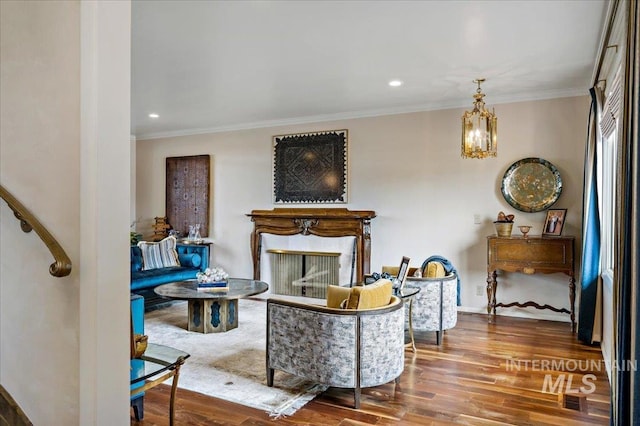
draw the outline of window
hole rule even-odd
[[[603,275],[607,275],[611,276],[614,265],[615,221],[616,163],[616,149],[618,132],[615,130],[607,137],[602,139],[599,149],[598,157],[600,160],[598,163],[599,204],[600,215],[601,221],[601,258]]]
[[[622,95],[619,69],[613,81],[611,89],[607,95],[600,120],[600,126],[602,137],[599,142],[597,155],[598,161],[598,178],[599,210],[601,221],[601,266],[603,279],[608,285],[612,285],[615,251],[616,183],[617,157],[617,151]]]

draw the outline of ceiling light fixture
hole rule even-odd
[[[398,87],[403,85],[403,82],[400,80],[392,80],[387,84],[392,87]]]
[[[151,113],[147,116],[150,118],[155,119],[159,118],[159,115],[156,113]]]
[[[473,111],[465,111],[462,117],[462,139],[461,154],[463,158],[476,158],[480,159],[484,158],[497,156],[497,119],[494,109],[492,113],[486,110],[483,99],[485,95],[482,93],[480,85],[486,80],[483,78],[479,78],[473,81],[478,87],[474,98]]]

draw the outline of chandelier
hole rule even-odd
[[[497,156],[497,118],[494,111],[492,112],[487,111],[483,99],[485,95],[481,90],[480,84],[486,81],[482,77],[472,81],[478,85],[476,93],[474,95],[473,111],[465,111],[462,117],[462,139],[461,154],[463,158],[484,158]]]

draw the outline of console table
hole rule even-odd
[[[493,235],[487,237],[487,296],[488,300],[487,311],[491,319],[495,316],[497,307],[534,307],[538,309],[546,309],[570,315],[572,332],[576,331],[575,315],[574,236],[554,237],[529,236],[526,238],[521,236],[501,237]],[[528,274],[545,273],[563,273],[569,276],[569,293],[570,309],[553,307],[547,304],[541,305],[533,301],[504,303],[496,303],[497,277],[497,270]]]

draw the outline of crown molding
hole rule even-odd
[[[184,129],[173,131],[145,133],[135,135],[136,141],[180,137],[204,134],[218,133],[265,128],[291,126],[302,124],[347,120],[380,116],[432,111],[461,108],[469,108],[473,102],[467,99],[463,100],[437,104],[431,103],[399,107],[365,110],[332,114],[297,117],[285,119],[268,120],[212,127]],[[588,96],[588,89],[573,89],[529,92],[506,96],[491,96],[487,103],[489,107],[501,104],[543,100],[569,97]]]

